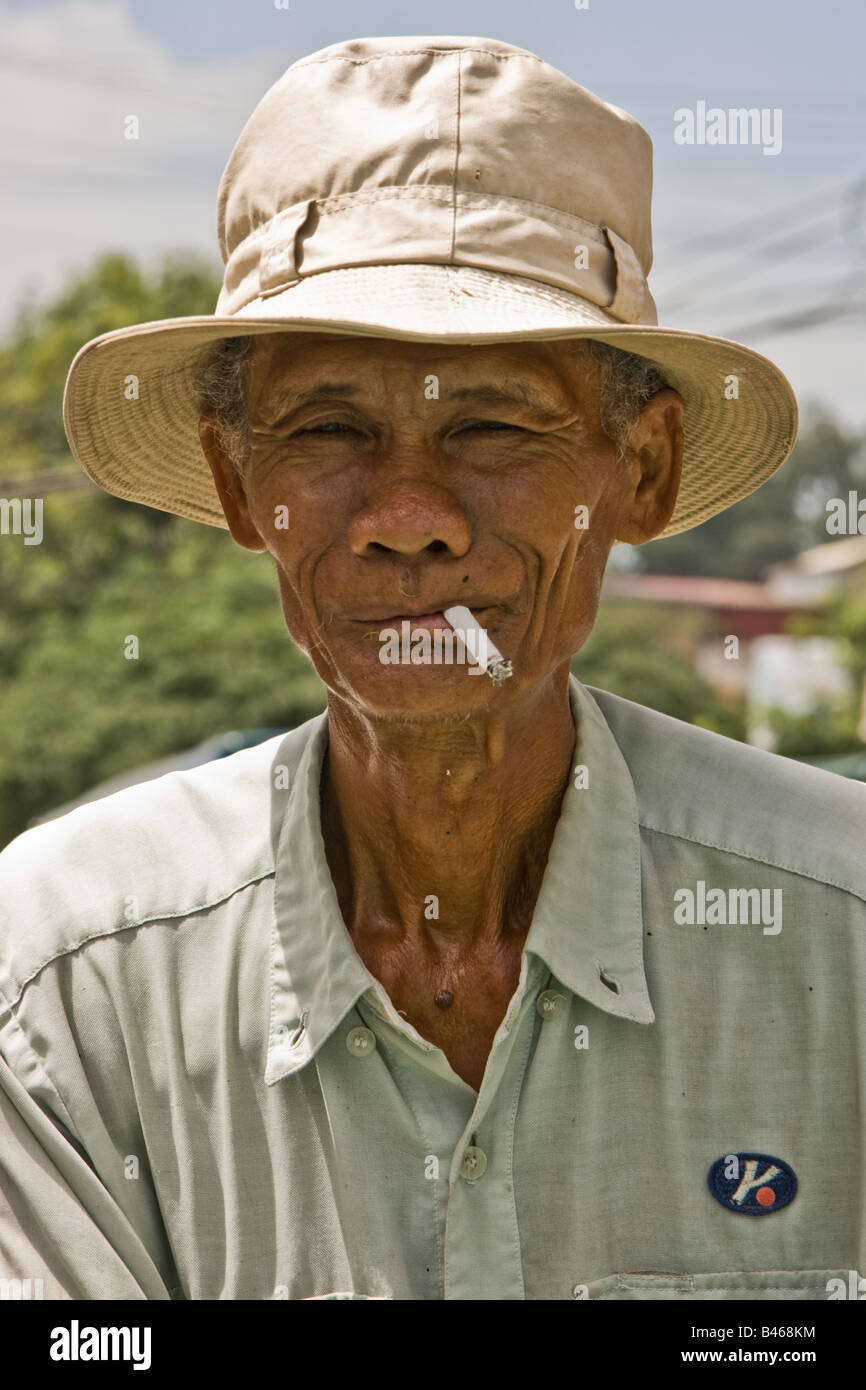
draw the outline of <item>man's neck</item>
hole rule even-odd
[[[336,699],[329,700],[329,746],[321,781],[322,825],[327,857],[345,922],[361,954],[395,950],[452,957],[509,941],[522,945],[530,923],[570,771],[576,733],[568,697],[567,668],[553,680],[507,706],[464,721],[410,723],[368,718]]]

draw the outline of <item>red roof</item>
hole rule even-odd
[[[689,604],[703,608],[751,610],[795,613],[815,606],[812,602],[779,597],[764,584],[729,579],[678,575],[649,575],[609,571],[605,579],[603,591],[606,597],[629,598],[675,604]]]

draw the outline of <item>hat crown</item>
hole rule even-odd
[[[245,125],[225,168],[218,193],[218,236],[227,274],[216,312],[232,314],[308,275],[352,265],[410,261],[479,266],[545,282],[584,296],[622,321],[655,323],[655,309],[645,282],[652,260],[651,233],[652,146],[648,134],[629,114],[603,101],[530,51],[488,37],[392,37],[354,39],[329,46],[294,63],[265,94]]]

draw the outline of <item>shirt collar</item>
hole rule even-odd
[[[643,1024],[655,1021],[643,965],[640,838],[635,790],[626,761],[610,729],[587,689],[571,676],[568,693],[577,731],[572,770],[524,950],[540,956],[561,984],[605,1012]],[[277,847],[274,894],[275,923],[272,936],[269,1041],[265,1081],[270,1084],[297,1070],[310,1060],[362,995],[371,990],[387,1015],[394,1014],[386,993],[358,955],[342,917],[326,858],[320,819],[320,778],[329,736],[327,712],[310,721],[311,731],[291,781]]]
[[[569,696],[577,731],[572,771],[549,852],[547,865],[525,947],[541,956],[561,983],[603,1011],[641,1023],[653,1023],[655,1018],[648,991],[643,960],[643,922],[641,888],[641,846],[636,793],[626,760],[590,691],[572,676],[569,682]]]

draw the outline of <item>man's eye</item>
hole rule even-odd
[[[520,430],[523,428],[502,422],[494,421],[477,421],[465,427],[468,430],[474,430],[478,429],[487,430]]]
[[[293,437],[312,434],[331,435],[342,433],[358,433],[353,427],[347,425],[342,422],[328,421],[313,427],[305,427],[293,432]],[[511,430],[519,431],[523,428],[503,422],[495,421],[476,421],[466,426],[461,432],[476,430],[494,431]]]
[[[356,432],[353,428],[341,422],[328,421],[314,427],[306,427],[294,432],[294,435],[315,434],[326,433],[330,434],[343,431]]]

